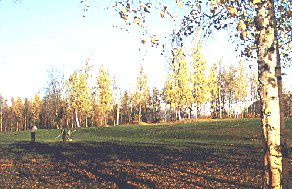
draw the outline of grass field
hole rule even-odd
[[[53,139],[60,134],[60,130],[48,130],[38,129],[36,137],[36,142],[33,146],[30,142],[30,131],[18,132],[6,132],[0,133],[0,146],[1,150],[0,157],[0,188],[137,188],[261,188],[262,180],[263,154],[261,138],[261,124],[260,119],[243,119],[239,120],[226,120],[170,125],[149,125],[89,128],[80,128],[70,136],[74,140],[70,142],[61,142],[61,136],[58,140]],[[292,141],[292,120],[288,118],[285,122],[289,149],[291,149]],[[292,177],[291,164],[291,154],[290,152],[289,171],[290,178]]]

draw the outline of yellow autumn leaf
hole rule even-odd
[[[124,7],[121,11],[122,13],[126,13],[126,9]]]
[[[254,4],[261,3],[261,0],[253,0],[253,2]]]
[[[151,42],[154,44],[158,44],[159,39],[158,41],[158,39],[153,37],[152,39],[151,37]]]
[[[140,22],[141,19],[135,16],[133,22],[135,23]]]
[[[289,49],[292,49],[292,42],[290,42],[289,45]]]
[[[268,18],[264,18],[264,24],[268,24],[267,25],[269,24],[269,19]]]
[[[237,26],[237,30],[239,31],[247,29],[246,28],[246,27],[245,23],[241,20],[240,20]]]
[[[161,11],[160,14],[163,19],[164,17],[164,11]]]
[[[183,7],[183,4],[179,3],[178,2],[177,6],[182,7]]]
[[[216,5],[215,1],[212,0],[211,2],[211,6],[216,6]]]

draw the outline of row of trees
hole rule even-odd
[[[259,93],[262,110],[261,113],[264,144],[264,177],[263,188],[288,188],[289,179],[288,174],[288,158],[284,120],[284,99],[282,93],[282,87],[281,66],[287,62],[291,62],[291,31],[291,1],[257,0],[244,1],[238,0],[185,1],[176,0],[177,6],[182,8],[184,15],[179,30],[174,32],[172,42],[176,42],[178,47],[182,47],[185,41],[183,39],[193,34],[194,32],[193,28],[204,27],[206,36],[214,30],[218,30],[228,28],[237,24],[235,34],[238,44],[243,45],[242,55],[249,57],[256,57],[258,66]],[[125,22],[131,21],[131,17],[134,17],[134,24],[138,14],[143,18],[138,20],[144,23],[137,26],[144,28],[146,21],[146,15],[153,12],[151,7],[155,7],[158,11],[162,10],[160,14],[164,19],[166,10],[169,4],[165,5],[160,2],[148,1],[131,1],[121,0],[120,5],[115,8]],[[150,38],[153,44],[157,44],[157,39]],[[176,17],[167,11],[167,13],[171,18]],[[130,14],[133,9],[136,14]],[[145,39],[141,42],[145,45]],[[86,0],[85,5],[88,5]],[[229,28],[234,30],[234,27]]]
[[[182,48],[173,49],[170,61],[170,71],[167,77],[163,90],[159,90],[156,86],[150,91],[147,82],[147,78],[142,65],[137,79],[135,90],[131,92],[124,90],[123,95],[115,83],[114,78],[110,78],[109,74],[102,66],[99,70],[99,75],[95,78],[92,77],[91,72],[93,68],[90,64],[90,58],[85,62],[84,67],[75,71],[66,81],[61,73],[57,70],[52,69],[48,71],[47,83],[45,89],[45,94],[42,98],[37,94],[31,99],[11,98],[11,105],[1,96],[0,102],[1,114],[0,118],[1,126],[1,131],[13,131],[26,130],[35,125],[41,128],[56,128],[65,127],[69,128],[80,127],[91,127],[103,125],[114,125],[125,124],[135,122],[147,122],[170,121],[185,118],[191,118],[193,114],[197,118],[210,115],[210,111],[206,106],[209,102],[211,109],[211,116],[214,118],[238,116],[243,108],[239,111],[238,106],[244,106],[244,102],[247,102],[248,91],[251,91],[252,102],[257,99],[257,82],[255,73],[248,77],[245,69],[241,61],[237,66],[231,65],[227,66],[220,60],[217,65],[215,62],[210,69],[208,77],[206,77],[206,64],[201,52],[201,44],[190,50],[190,56],[186,56]],[[186,60],[190,58],[189,62]]]
[[[191,115],[191,111],[193,110],[196,118],[203,115],[207,115],[206,108],[206,104],[209,103],[211,107],[211,115],[213,118],[234,117],[238,117],[239,115],[247,105],[248,102],[252,102],[258,100],[257,90],[258,86],[257,79],[257,74],[254,72],[248,74],[241,60],[236,64],[231,64],[227,66],[220,60],[217,64],[215,63],[211,66],[208,77],[206,75],[206,62],[202,54],[202,45],[199,39],[187,53],[181,48],[174,48],[172,51],[172,55],[170,63],[170,71],[167,78],[164,89],[164,98],[167,103],[175,114],[177,119],[181,119],[182,115],[182,112],[187,112],[189,119]],[[246,111],[246,114],[254,114],[255,111]],[[189,64],[186,58],[190,59]]]

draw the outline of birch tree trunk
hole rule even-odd
[[[87,113],[86,111],[85,122],[86,127],[88,127],[88,126]]]
[[[279,51],[279,45],[277,42],[276,46],[277,59],[277,63],[278,73],[276,73],[277,78],[278,90],[279,95],[280,115],[280,146],[282,147],[281,152],[282,150],[282,179],[281,181],[284,189],[288,189],[289,181],[289,175],[288,171],[289,165],[288,163],[289,157],[287,145],[287,135],[285,131],[285,126],[284,117],[285,113],[284,106],[284,99],[282,87],[281,68],[280,56]],[[277,33],[275,33],[276,42],[277,41],[278,43]]]
[[[75,115],[77,127],[80,127],[80,124],[78,116],[77,111],[75,111]]]
[[[274,0],[269,0],[256,4],[256,15],[255,20],[258,32],[256,36],[258,61],[259,83],[260,97],[262,101],[262,123],[264,142],[264,188],[273,188],[277,189],[284,188],[282,182],[283,166],[282,149],[281,130],[283,131],[284,124],[283,115],[280,111],[283,110],[281,107],[281,77],[280,63],[277,63],[277,38],[276,23],[274,5]]]
[[[179,108],[177,112],[178,116],[180,122],[181,120],[181,112]]]
[[[27,122],[27,116],[25,114],[24,123],[24,129],[22,130],[26,131],[27,129],[26,130]],[[2,130],[2,125],[1,128]],[[2,120],[1,121],[2,123]]]
[[[138,119],[140,123],[141,119],[140,121],[141,115],[141,104],[139,107],[139,118]]]
[[[0,119],[1,129],[1,133],[3,129],[2,116],[2,108],[1,106],[1,112]]]
[[[219,118],[222,119],[222,114],[221,101],[221,83],[219,86]]]
[[[195,113],[195,119],[198,119],[198,102],[196,102]]]
[[[74,115],[72,113],[72,118],[71,125],[72,129],[74,126]]]
[[[118,127],[119,123],[119,104],[117,104],[117,124],[116,124]]]

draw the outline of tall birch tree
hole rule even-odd
[[[23,100],[19,97],[17,97],[14,108],[16,125],[16,131],[24,130],[23,129],[23,119],[24,121],[23,117],[24,107],[22,101]]]
[[[177,106],[175,105],[176,101],[176,96],[177,94],[175,92],[175,85],[174,78],[173,78],[171,73],[169,73],[165,82],[163,90],[164,100],[166,102],[166,106],[168,103],[170,108],[169,110],[169,114],[171,122],[172,120],[172,109],[173,109]]]
[[[238,42],[244,41],[244,47],[243,54],[249,57],[257,57],[258,65],[258,70],[260,98],[262,103],[262,127],[264,135],[265,149],[266,154],[264,160],[266,169],[265,172],[265,188],[278,188],[287,187],[287,174],[288,160],[284,129],[283,105],[281,71],[281,60],[290,60],[289,52],[291,52],[292,42],[290,38],[292,32],[291,17],[291,1],[257,0],[244,1],[240,0],[192,1],[186,1],[176,0],[178,7],[189,7],[190,11],[185,8],[186,14],[182,20],[181,28],[173,33],[173,42],[177,42],[176,46],[182,46],[183,42],[183,36],[188,36],[193,33],[192,28],[199,26],[205,29],[205,34],[208,35],[212,30],[226,28],[234,23],[238,25],[237,29],[238,31],[236,35],[239,39]],[[139,1],[130,1],[123,0],[120,7],[116,6],[116,10],[120,13],[120,16],[125,22],[136,15],[130,15],[131,10],[130,5],[138,5]],[[151,11],[152,3],[150,7],[144,5],[144,1],[140,1],[140,5],[135,12],[143,16]],[[145,17],[141,18],[137,25],[144,28],[145,22]],[[163,6],[159,1],[158,3],[161,7],[162,12],[161,17],[164,18]],[[157,38],[150,41],[157,43]],[[142,40],[143,45],[146,42]],[[256,54],[252,54],[255,50]]]
[[[209,93],[208,101],[210,101],[211,105],[211,107],[214,111],[214,115],[216,118],[219,117],[217,109],[218,109],[217,99],[218,97],[219,87],[217,77],[218,79],[217,72],[217,67],[216,63],[213,63],[212,67],[210,69],[208,77],[208,95]]]
[[[111,79],[110,81],[109,74],[102,68],[99,69],[99,74],[97,78],[98,99],[98,103],[100,108],[101,118],[101,125],[106,125],[107,123],[107,115],[113,103],[113,98],[112,93],[110,89]]]
[[[41,119],[39,119],[41,107],[41,100],[39,95],[38,93],[36,94],[35,95],[32,101],[32,118],[33,124],[39,126],[39,120]]]
[[[3,114],[4,102],[5,102],[4,98],[0,93],[0,132],[4,131],[3,130]]]
[[[234,98],[236,102],[237,104],[238,102],[239,109],[242,110],[242,104],[247,100],[249,84],[248,82],[247,75],[245,68],[241,59],[240,58],[239,64],[237,70],[236,80],[236,84]],[[238,110],[236,116],[238,116],[238,112],[239,114]],[[243,114],[242,115],[243,117]]]
[[[89,89],[87,83],[87,74],[81,71],[83,70],[78,70],[73,73],[66,82],[67,91],[68,97],[70,104],[70,108],[73,112],[71,113],[75,114],[76,119],[76,123],[79,128],[80,124],[80,121],[82,121],[82,117],[80,120],[80,118],[82,115],[85,122],[85,124],[83,125],[87,126],[87,116],[89,109],[88,109],[90,105],[89,94],[90,96]]]
[[[130,108],[130,96],[127,90],[125,90],[123,95],[121,99],[121,107],[122,123],[129,123],[130,121],[130,112],[131,114],[130,110],[131,106]]]
[[[172,54],[170,66],[171,70],[171,77],[173,77],[174,85],[174,91],[175,95],[174,96],[177,113],[177,115],[180,121],[181,121],[181,113],[184,108],[189,107],[190,107],[193,101],[192,91],[191,84],[191,79],[189,74],[189,70],[184,52],[182,48],[176,48],[172,50]]]
[[[147,76],[144,71],[143,65],[142,64],[139,72],[139,76],[137,78],[135,89],[133,96],[133,99],[135,107],[138,109],[138,121],[140,122],[143,115],[145,118],[146,111],[146,107],[150,97],[150,91],[148,86],[147,85]]]
[[[226,99],[228,102],[228,113],[230,119],[232,115],[231,109],[232,104],[236,103],[235,102],[235,94],[237,91],[237,83],[236,76],[237,78],[238,69],[233,66],[232,64],[228,66],[228,69],[226,75],[224,75],[225,79],[225,83],[224,86],[226,89]]]
[[[193,86],[192,91],[194,99],[194,101],[196,105],[196,113],[195,115],[197,120],[198,116],[199,106],[205,104],[207,101],[208,94],[207,93],[207,81],[205,73],[206,69],[206,62],[202,54],[202,44],[200,40],[199,42],[194,45],[191,49],[191,55],[192,75],[192,80]]]

